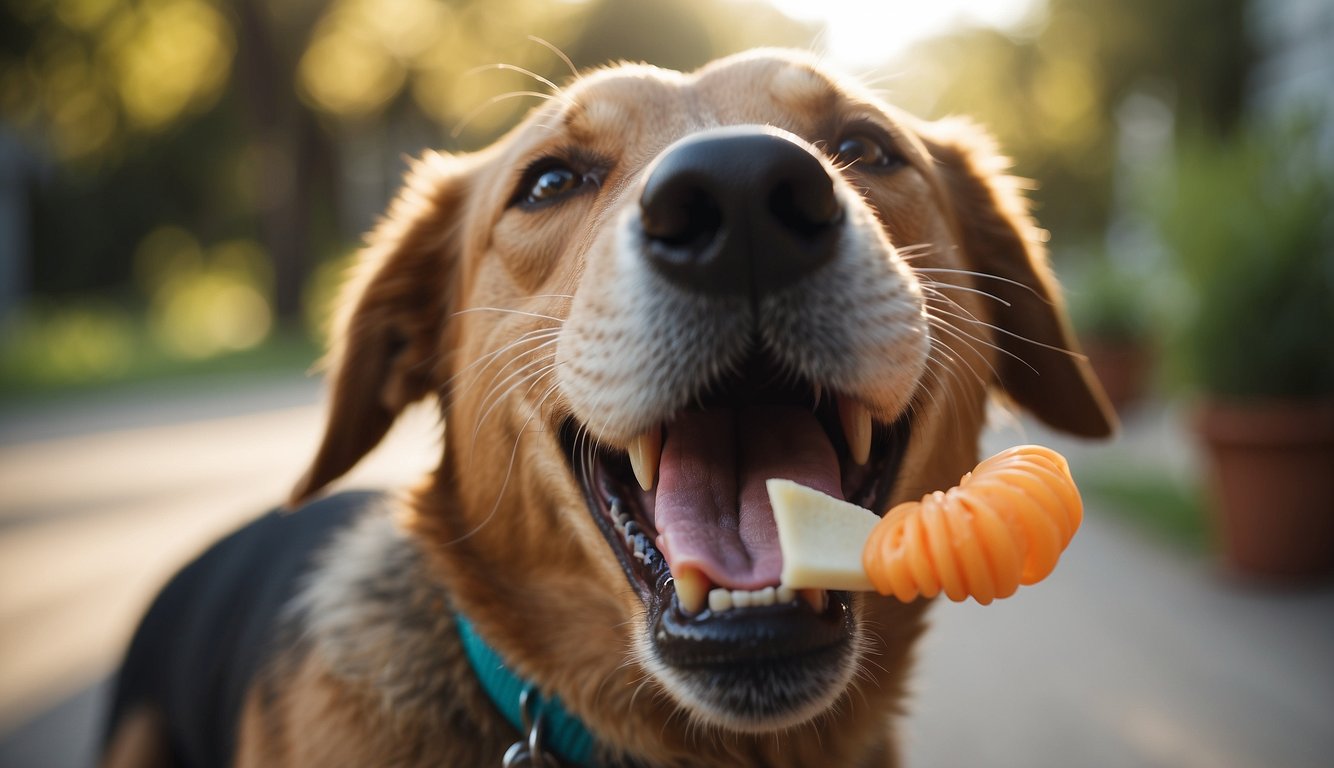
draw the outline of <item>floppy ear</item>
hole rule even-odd
[[[976,271],[1003,279],[985,281],[980,287],[1007,303],[997,303],[994,323],[1000,328],[993,340],[1002,350],[997,367],[1001,386],[1012,399],[1052,427],[1084,437],[1106,437],[1114,432],[1117,420],[1101,386],[1075,341],[1056,279],[1052,273],[1041,242],[1043,234],[1030,215],[1028,199],[1020,191],[1018,180],[1006,174],[1008,160],[1000,155],[990,134],[966,120],[948,119],[922,127],[923,138],[936,163],[954,211],[963,250]]]
[[[331,349],[324,362],[331,384],[331,400],[324,438],[309,469],[290,494],[289,506],[294,507],[349,470],[381,440],[400,412],[408,405],[434,392],[441,338],[451,312],[453,276],[459,259],[459,211],[463,196],[462,163],[456,158],[432,152],[413,162],[404,185],[359,256],[355,271],[343,290],[333,328]]]

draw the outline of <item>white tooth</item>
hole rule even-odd
[[[808,603],[816,612],[821,614],[826,610],[828,602],[828,594],[824,589],[802,589],[798,591],[800,597]]]
[[[823,388],[821,384],[817,383],[813,385],[814,399],[814,405],[817,409],[823,396]]]
[[[795,592],[792,588],[785,585],[780,585],[775,592],[775,602],[779,604],[786,604],[794,601],[796,596]]]
[[[752,605],[759,606],[768,606],[774,604],[776,591],[774,587],[770,586],[752,593]]]
[[[673,576],[674,584],[681,608],[688,614],[693,615],[699,613],[706,606],[711,585],[708,578],[700,571],[688,568]]]
[[[731,593],[733,606],[736,608],[749,608],[752,604],[753,592],[742,590],[733,590]]]
[[[634,473],[643,490],[650,491],[654,486],[661,457],[662,443],[661,430],[660,426],[655,426],[632,440],[627,450]]]
[[[872,434],[872,424],[870,414],[861,403],[847,396],[841,396],[837,399],[840,419],[852,459],[859,465],[865,464],[869,457]]]
[[[715,588],[709,591],[708,600],[708,605],[711,611],[716,612],[721,612],[729,610],[733,607],[732,596],[731,591],[724,588]]]

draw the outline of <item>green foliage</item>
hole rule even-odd
[[[1088,505],[1122,518],[1174,544],[1193,551],[1203,551],[1210,542],[1211,528],[1206,515],[1202,489],[1166,474],[1143,468],[1104,468],[1087,472],[1079,480]]]
[[[693,67],[716,56],[756,45],[802,45],[816,33],[757,0],[714,3],[709,0],[598,0],[554,3],[543,0],[331,0],[313,3],[211,0],[0,0],[0,114],[5,128],[28,146],[32,257],[27,274],[33,296],[78,304],[92,295],[133,291],[134,254],[140,243],[165,226],[182,229],[201,242],[255,241],[272,264],[271,307],[274,327],[300,324],[307,281],[323,262],[360,236],[396,185],[405,157],[429,146],[454,151],[484,146],[571,74],[561,56],[529,36],[541,37],[585,69],[615,58],[648,59],[667,66]]]
[[[928,118],[960,113],[976,118],[996,134],[1002,148],[1014,158],[1017,174],[1037,181],[1038,216],[1057,244],[1098,239],[1103,235],[1114,204],[1113,186],[1117,155],[1117,112],[1132,93],[1162,94],[1179,125],[1224,135],[1243,114],[1247,73],[1253,62],[1245,26],[1247,0],[1121,0],[1112,3],[1087,0],[1047,0],[1032,27],[1013,36],[991,29],[969,29],[916,47],[897,64],[904,77],[890,82],[891,99]]]
[[[1145,280],[1144,276],[1118,264],[1105,250],[1099,250],[1083,257],[1084,264],[1077,281],[1068,287],[1072,320],[1081,337],[1109,342],[1145,342],[1151,335],[1153,312],[1154,287]]]
[[[1334,394],[1334,240],[1334,173],[1318,161],[1312,132],[1300,128],[1286,131],[1250,131],[1228,141],[1198,136],[1179,147],[1178,160],[1156,196],[1150,196],[1167,245],[1174,253],[1178,275],[1187,296],[1176,341],[1177,358],[1188,381],[1206,392],[1232,398],[1287,396],[1307,397]]]
[[[97,301],[74,306],[31,305],[18,317],[7,321],[0,337],[0,391],[77,381],[110,381],[125,375],[136,353],[136,327],[131,313],[109,301]]]
[[[154,328],[139,314],[108,300],[31,305],[22,315],[5,324],[0,339],[0,403],[42,398],[86,389],[136,385],[148,380],[177,379],[218,374],[305,370],[318,355],[318,345],[308,334],[290,332],[271,335],[260,344],[241,350],[225,350],[205,358],[182,355],[160,344]]]
[[[225,15],[210,0],[135,0],[128,2],[98,2],[94,0],[50,0],[46,2],[14,2],[0,12],[0,19],[15,25],[17,34],[4,38],[0,50],[0,106],[9,118],[25,128],[39,127],[47,144],[62,162],[84,164],[113,151],[128,139],[154,136],[186,116],[212,109],[224,87],[236,45]]]

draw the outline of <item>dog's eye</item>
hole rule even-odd
[[[897,167],[905,162],[899,154],[887,147],[883,139],[867,131],[862,130],[849,133],[839,140],[834,158],[836,162],[845,167],[855,165],[877,169],[887,169]]]
[[[520,187],[520,198],[525,204],[534,205],[550,201],[577,189],[584,183],[584,177],[567,166],[561,165],[549,165],[535,169],[527,175]]]

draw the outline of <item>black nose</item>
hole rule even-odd
[[[747,126],[709,130],[688,137],[667,148],[649,169],[640,204],[647,259],[658,272],[683,288],[703,294],[767,294],[791,284],[832,259],[842,213],[829,175],[812,150],[774,130]]]

